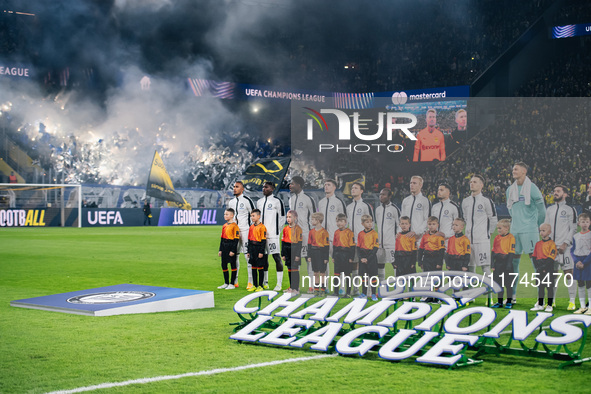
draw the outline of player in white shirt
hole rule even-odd
[[[255,207],[254,202],[248,197],[244,195],[244,185],[242,181],[237,181],[234,183],[233,190],[234,198],[227,202],[226,207],[234,209],[236,219],[240,232],[240,242],[236,256],[237,275],[236,278],[235,286],[238,287],[238,275],[240,266],[239,259],[240,253],[247,254],[248,232],[251,224],[250,213]],[[248,281],[247,290],[253,287],[252,282],[252,272],[250,263],[248,263],[248,259],[246,259],[247,263]]]
[[[276,265],[277,275],[277,284],[273,291],[279,291],[282,289],[283,271],[283,266],[280,254],[280,245],[279,241],[286,215],[285,208],[282,200],[274,195],[275,185],[271,182],[265,182],[263,189],[263,197],[257,201],[257,207],[261,212],[261,221],[265,226],[267,230],[267,234],[266,253],[272,255]],[[268,289],[268,271],[265,271],[265,275],[263,288]]]
[[[406,236],[410,237],[415,236],[417,244],[417,249],[420,244],[421,238],[427,231],[427,221],[429,216],[431,216],[431,204],[428,198],[422,194],[423,178],[419,176],[412,176],[410,182],[410,190],[411,194],[402,201],[401,210],[401,216],[409,216],[411,224],[410,231]]]
[[[380,191],[379,196],[380,204],[375,210],[376,220],[375,226],[378,233],[378,237],[379,247],[377,255],[378,261],[378,276],[381,282],[385,280],[385,263],[394,264],[395,258],[396,235],[399,233],[399,225],[400,211],[398,207],[391,202],[392,192],[389,188],[385,188]]]
[[[576,314],[584,313],[591,316],[591,309],[587,307],[588,304],[591,308],[591,264],[589,260],[591,257],[591,233],[590,229],[591,223],[591,216],[586,212],[582,212],[578,218],[578,224],[581,228],[580,232],[576,233],[573,238],[573,244],[571,248],[571,253],[575,266],[573,273],[573,279],[577,281],[580,305],[580,309],[574,312]],[[585,300],[585,289],[586,289],[588,300]]]
[[[337,184],[335,180],[331,179],[327,179],[324,183],[324,187],[325,197],[320,200],[318,204],[318,212],[323,213],[324,217],[322,225],[327,231],[329,234],[329,255],[332,259],[333,249],[333,240],[335,231],[338,229],[336,221],[337,215],[341,213],[346,215],[346,205],[343,200],[336,196],[335,192],[337,188]],[[327,276],[330,276],[330,268],[327,264]]]
[[[437,195],[439,201],[433,204],[431,211],[431,216],[437,217],[439,221],[439,236],[443,236],[446,242],[445,245],[447,250],[447,243],[450,238],[455,235],[454,231],[452,228],[453,221],[457,218],[462,218],[461,207],[455,202],[450,199],[451,189],[449,185],[444,183],[441,183],[438,188]]]
[[[338,228],[336,222],[337,215],[341,213],[346,214],[346,203],[336,195],[335,192],[337,188],[337,184],[335,180],[331,179],[327,179],[324,183],[324,187],[325,197],[320,200],[318,204],[318,212],[323,213],[324,215],[324,220],[322,226],[329,232],[329,239],[332,249],[332,244],[334,233]]]
[[[573,237],[577,229],[577,214],[574,208],[566,204],[566,198],[568,195],[568,191],[566,187],[562,185],[556,185],[553,191],[553,195],[555,203],[547,208],[545,218],[545,222],[551,226],[551,237],[555,242],[557,249],[557,253],[555,261],[555,271],[559,268],[566,274],[573,274],[574,263],[569,252],[573,242]],[[567,287],[569,298],[569,304],[567,310],[575,310],[576,285],[573,280],[570,286]]]
[[[298,216],[298,224],[302,230],[302,239],[301,258],[307,261],[307,252],[309,231],[312,227],[310,222],[311,216],[316,210],[314,200],[303,192],[303,189],[305,182],[303,178],[299,176],[294,176],[289,184],[290,190],[290,194],[289,205],[290,209],[296,211]],[[311,271],[311,262],[308,262],[308,267],[310,273]]]
[[[351,194],[353,201],[347,206],[346,211],[347,211],[348,227],[353,231],[355,244],[357,243],[358,234],[364,230],[361,220],[362,215],[368,215],[374,218],[373,208],[367,202],[363,201],[362,195],[364,191],[364,185],[358,182],[354,182],[351,187]],[[356,251],[354,260],[355,264],[352,271],[352,278],[355,278],[358,274],[358,263],[359,259]]]
[[[465,198],[462,202],[461,206],[466,224],[466,235],[469,239],[471,244],[471,250],[469,267],[472,272],[475,272],[477,266],[481,266],[485,275],[491,274],[491,246],[490,244],[491,234],[495,231],[498,220],[494,203],[488,198],[483,196],[481,192],[484,186],[484,178],[479,175],[474,175],[470,181],[471,196]]]

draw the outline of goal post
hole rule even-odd
[[[81,184],[38,184],[16,183],[0,183],[0,227],[46,227],[50,226],[73,227],[81,227],[82,202]]]

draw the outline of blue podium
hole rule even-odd
[[[116,285],[32,298],[11,301],[10,306],[93,316],[108,316],[124,314],[147,313],[197,309],[214,308],[214,296],[212,291],[207,291],[173,288],[128,284]]]

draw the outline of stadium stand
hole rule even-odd
[[[419,6],[430,7],[433,18],[427,22],[437,27],[440,45],[432,45],[428,52],[417,50],[424,42],[432,42],[433,33],[417,15],[411,15],[391,25],[385,24],[384,31],[370,44],[348,39],[344,51],[321,69],[313,61],[317,49],[295,33],[281,33],[274,44],[284,49],[291,60],[292,70],[275,70],[275,75],[257,75],[254,71],[244,74],[248,82],[263,83],[274,80],[304,88],[312,85],[317,90],[382,91],[401,86],[419,88],[468,84],[484,71],[555,2],[548,0],[525,2],[506,2],[502,8],[493,0],[478,1],[478,7],[450,15],[448,3],[419,0]],[[575,201],[583,194],[589,180],[579,164],[590,160],[589,149],[578,149],[589,142],[589,137],[574,130],[561,129],[557,120],[540,127],[526,126],[520,112],[507,114],[468,143],[465,149],[437,166],[434,172],[425,172],[427,195],[434,196],[437,182],[445,180],[453,186],[459,199],[467,193],[466,174],[482,171],[489,182],[487,193],[498,203],[504,202],[504,192],[511,180],[509,168],[518,158],[532,165],[534,180],[546,195],[557,180],[572,188]],[[13,145],[30,157],[29,161],[43,170],[25,175],[25,180],[30,182],[44,176],[75,183],[106,184],[116,183],[133,185],[146,176],[135,172],[133,165],[106,166],[116,154],[120,156],[142,144],[133,128],[122,127],[107,138],[90,141],[82,138],[75,130],[49,132],[43,123],[30,124],[8,114],[2,118],[4,144]],[[165,158],[179,164],[172,172],[177,187],[196,187],[223,191],[254,158],[290,155],[288,131],[276,132],[277,139],[261,137],[267,133],[246,127],[240,131],[216,131],[207,143],[184,152],[163,152]],[[581,38],[562,46],[557,43],[551,61],[534,77],[514,92],[517,97],[587,97],[591,94],[591,81],[581,83],[582,78],[590,75],[590,38]],[[72,68],[45,69],[38,77],[50,92],[58,86],[61,90],[97,88],[96,84],[80,83],[96,74],[91,68]],[[25,44],[38,27],[21,22],[13,23],[2,17],[0,33],[0,47],[4,54],[16,54],[30,49]],[[587,2],[580,0],[565,1],[549,23],[560,24],[588,21],[591,17]],[[346,170],[335,162],[327,171],[319,172],[295,158],[284,188],[292,175],[302,175],[310,188],[321,188],[323,178]],[[385,172],[367,180],[374,192],[388,183],[393,188],[396,202],[407,195],[408,174],[394,177]],[[552,149],[560,160],[555,163],[544,163],[542,151]],[[497,145],[487,156],[479,153],[494,140]],[[163,134],[155,148],[162,149],[170,135]],[[523,139],[509,143],[514,132],[519,132]],[[572,56],[565,56],[574,46],[582,49]],[[544,149],[532,149],[531,141]],[[387,39],[396,34],[397,40]]]

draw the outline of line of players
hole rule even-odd
[[[484,178],[475,174],[470,180],[471,195],[463,200],[461,206],[449,199],[451,188],[444,183],[439,186],[437,194],[439,201],[433,205],[421,192],[423,181],[420,176],[412,176],[410,183],[410,195],[402,201],[402,211],[390,201],[393,192],[385,188],[379,194],[380,204],[373,213],[372,206],[363,201],[364,186],[358,182],[351,186],[352,202],[348,205],[334,194],[338,186],[334,180],[326,180],[324,187],[325,195],[316,208],[313,200],[303,192],[304,180],[295,176],[290,185],[290,212],[283,236],[283,244],[290,244],[296,224],[301,230],[302,243],[295,254],[279,252],[279,237],[285,218],[285,208],[281,200],[273,195],[274,186],[270,183],[263,186],[263,197],[257,201],[262,223],[267,227],[267,239],[263,261],[271,254],[276,264],[277,274],[276,292],[282,289],[283,271],[282,259],[290,264],[290,291],[299,291],[299,270],[297,261],[290,262],[290,256],[298,255],[308,261],[308,272],[314,272],[317,285],[328,275],[328,261],[331,256],[335,264],[334,275],[356,275],[373,272],[374,261],[380,281],[385,278],[385,264],[392,263],[398,275],[416,272],[415,261],[424,270],[440,270],[443,266],[444,254],[447,267],[474,271],[479,265],[485,275],[491,274],[491,265],[497,279],[504,273],[504,282],[508,282],[509,273],[518,273],[520,253],[529,253],[536,270],[541,266],[538,260],[546,260],[543,272],[552,274],[559,267],[566,274],[573,274],[574,259],[579,260],[581,268],[575,270],[575,281],[569,289],[569,310],[576,310],[573,290],[579,285],[580,314],[586,312],[585,289],[591,302],[591,265],[588,257],[591,252],[591,233],[583,231],[580,235],[575,254],[567,253],[574,241],[577,223],[575,210],[564,203],[568,192],[564,186],[557,185],[554,190],[555,204],[548,208],[542,221],[549,225],[548,238],[555,246],[551,267],[546,263],[552,256],[551,248],[546,247],[548,256],[541,256],[536,249],[538,234],[531,238],[531,251],[526,246],[526,242],[518,242],[510,232],[513,228],[520,229],[509,221],[501,221],[498,226],[495,207],[491,200],[483,196]],[[242,182],[236,182],[234,189],[235,198],[226,205],[236,211],[241,236],[241,253],[247,253],[248,235],[251,222],[250,213],[255,205],[244,193]],[[533,308],[551,310],[554,287],[541,285],[538,290],[543,296]],[[515,185],[526,180],[527,167],[521,162],[514,166]],[[254,277],[250,266],[248,290],[255,290],[254,281],[268,289],[268,275],[265,269],[262,283]],[[511,308],[515,301],[515,288],[507,288],[506,308]],[[541,196],[535,185],[530,184],[530,198],[536,199]],[[496,228],[499,233],[491,251],[490,238]],[[348,256],[342,249],[346,243],[356,251]],[[544,289],[548,292],[549,304],[543,307]],[[356,290],[340,288],[340,296]],[[525,198],[519,192],[517,201],[525,203]],[[228,284],[238,282],[226,280],[226,289],[235,288]],[[325,290],[320,286],[309,291],[321,292]],[[495,307],[503,306],[502,295]],[[348,260],[349,264],[340,264],[341,258]],[[297,285],[291,279],[298,273]],[[240,267],[236,252],[236,270]],[[364,286],[362,294],[372,289]],[[351,236],[342,234],[349,228]],[[583,216],[578,223],[586,222]],[[368,255],[363,249],[372,250]],[[465,227],[466,235],[460,233]]]

